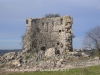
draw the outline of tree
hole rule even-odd
[[[56,17],[60,17],[60,15],[58,14],[53,14],[49,13],[51,14],[45,14],[45,16],[43,17],[48,18]]]
[[[83,43],[86,49],[87,48],[92,50],[96,50],[99,56],[100,56],[100,26],[97,26],[93,28],[86,32],[85,39],[84,37]]]

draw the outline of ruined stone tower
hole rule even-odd
[[[52,48],[52,47],[59,51],[61,53],[68,51],[73,51],[72,42],[72,35],[73,37],[72,29],[72,25],[73,21],[72,17],[68,16],[61,16],[61,17],[45,18],[35,18],[37,19],[30,18],[26,20],[26,33],[24,39],[24,49],[27,50],[32,50],[37,51],[44,50],[44,51],[48,49],[48,48]]]

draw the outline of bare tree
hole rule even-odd
[[[86,49],[87,48],[92,50],[96,50],[99,56],[100,56],[100,26],[97,26],[93,28],[86,32],[85,39],[84,37],[83,43]]]

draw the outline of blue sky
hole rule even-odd
[[[76,48],[82,48],[82,39],[84,38],[85,34],[85,32],[94,27],[100,25],[100,0],[0,0],[0,49],[18,49],[22,48],[21,41],[21,37],[24,33],[25,35],[26,23],[26,19],[30,17],[35,18],[40,18],[44,16],[46,14],[50,13],[54,13],[54,14],[58,13],[62,16],[69,15],[72,17],[73,17],[73,32],[76,37],[73,40],[73,47]]]

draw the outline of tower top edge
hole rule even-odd
[[[30,18],[32,17],[27,18],[27,20],[38,19],[52,19],[56,18],[54,19],[59,18],[66,18],[64,17],[69,18],[73,18],[71,16],[67,15],[63,16],[55,17],[48,18],[44,17],[38,18]]]

